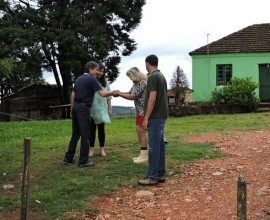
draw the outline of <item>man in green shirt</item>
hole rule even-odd
[[[155,55],[150,55],[145,58],[146,69],[148,72],[148,77],[144,108],[145,110],[144,120],[142,126],[144,129],[148,130],[149,150],[148,155],[149,159],[149,163],[147,175],[144,179],[137,181],[141,185],[155,185],[161,182],[165,182],[165,152],[164,131],[165,123],[168,116],[168,107],[167,88],[167,84],[166,80],[164,76],[158,69],[158,57]]]

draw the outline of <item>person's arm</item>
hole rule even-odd
[[[114,94],[114,91],[110,91],[100,90],[97,92],[101,95],[100,96],[104,97],[111,96]]]
[[[112,110],[111,99],[107,99],[108,111],[109,116],[112,116]]]
[[[112,96],[107,96],[107,100],[108,112],[109,116],[112,116],[112,106],[111,102]],[[107,91],[111,91],[110,85],[109,84],[107,80],[106,81],[106,89]]]
[[[148,120],[150,116],[151,115],[154,108],[154,106],[156,101],[157,91],[151,91],[149,95],[149,97],[146,110],[144,117],[144,120],[142,126],[145,130],[147,130]]]
[[[123,92],[117,91],[117,95],[125,99],[130,100],[134,100],[135,98],[133,95],[128,92]]]
[[[71,103],[70,112],[70,116],[72,119],[72,111],[74,103],[75,96],[75,92],[73,91],[72,91],[70,99],[70,105]]]

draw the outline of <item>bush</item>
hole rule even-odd
[[[247,110],[251,111],[255,110],[259,102],[259,98],[257,96],[255,91],[258,87],[257,83],[252,81],[251,78],[245,77],[247,78],[239,78],[235,77],[233,78],[232,78],[229,84],[218,90],[216,88],[212,93],[212,101],[219,104],[221,103],[239,105],[243,106],[248,109]]]
[[[217,104],[227,104],[226,98],[224,94],[223,88],[218,90],[216,87],[215,89],[212,93],[212,95],[211,102]]]

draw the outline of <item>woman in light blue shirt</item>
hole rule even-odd
[[[112,115],[112,109],[111,102],[112,96],[105,97],[101,97],[98,93],[95,93],[94,100],[91,109],[91,116],[90,147],[89,156],[92,157],[94,156],[94,148],[96,136],[96,128],[98,128],[98,137],[100,148],[100,156],[104,157],[106,156],[105,147],[105,123],[110,123],[110,117],[108,117]],[[99,72],[97,73],[96,77],[105,91],[111,91],[110,87],[105,75],[105,68],[103,64],[100,64]]]

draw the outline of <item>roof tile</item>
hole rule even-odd
[[[199,55],[208,54],[208,47],[209,49],[209,54],[214,54],[237,53],[255,53],[270,52],[270,23],[266,23],[262,24],[255,24],[247,27],[231,34],[209,44],[201,47],[189,53],[189,55]]]

